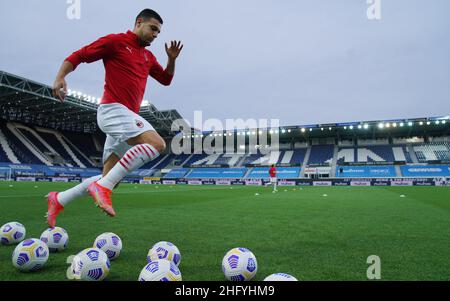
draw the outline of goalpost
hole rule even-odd
[[[0,167],[0,180],[11,181],[12,179],[12,169],[9,167]]]

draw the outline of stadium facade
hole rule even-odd
[[[170,145],[173,138],[182,136],[181,143],[189,141],[190,146],[211,136],[223,143],[222,151],[211,153],[194,153],[192,147],[187,153],[175,154],[171,150],[129,175],[124,181],[140,183],[180,184],[201,185],[209,184],[224,185],[262,185],[269,181],[268,170],[273,163],[278,166],[279,185],[316,185],[320,186],[341,185],[445,185],[450,177],[450,120],[448,116],[439,117],[288,126],[270,129],[240,129],[218,132],[200,132],[185,125],[186,132],[173,132],[171,128],[173,122],[183,118],[176,110],[161,111],[145,100],[139,114],[149,121]],[[0,180],[33,181],[76,181],[101,173],[102,148],[106,136],[98,130],[96,123],[96,108],[99,100],[72,90],[63,104],[52,97],[50,87],[0,70]],[[277,135],[279,146],[272,148],[264,143],[259,144],[258,134]],[[226,145],[231,136],[233,145]]]

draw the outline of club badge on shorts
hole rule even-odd
[[[143,128],[144,125],[142,121],[136,119],[135,122],[136,122],[136,126],[139,128]]]

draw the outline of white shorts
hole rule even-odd
[[[99,127],[106,135],[106,139],[103,152],[103,163],[107,160],[112,153],[114,153],[120,158],[132,147],[126,141],[131,138],[135,137],[147,131],[154,131],[153,126],[146,120],[144,118],[133,112],[123,105],[118,103],[111,104],[102,104],[98,107],[97,114],[97,122]]]
[[[277,183],[277,178],[275,177],[271,177],[270,180],[271,183]]]

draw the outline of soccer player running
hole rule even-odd
[[[164,86],[170,85],[175,71],[175,62],[183,47],[180,41],[171,41],[170,46],[165,43],[165,48],[168,58],[167,66],[164,70],[153,54],[146,48],[158,37],[163,21],[158,13],[150,9],[143,9],[136,18],[134,29],[125,33],[107,35],[80,49],[65,59],[56,77],[53,87],[53,95],[63,101],[67,90],[65,78],[69,73],[75,70],[81,62],[89,63],[102,59],[105,67],[105,83],[103,96],[97,111],[97,122],[99,127],[106,135],[106,139],[103,152],[103,170],[102,175],[91,177],[71,189],[61,192],[49,192],[47,196],[48,209],[47,214],[47,222],[50,227],[54,227],[56,223],[56,218],[68,203],[77,198],[89,194],[93,197],[95,204],[111,217],[115,216],[111,198],[112,190],[126,175],[158,157],[166,148],[165,142],[159,134],[154,130],[153,126],[138,114],[145,90],[148,76],[152,77]]]
[[[277,179],[276,175],[277,173],[276,169],[275,164],[272,164],[271,168],[269,169],[270,181],[273,185],[273,192],[277,192]]]

